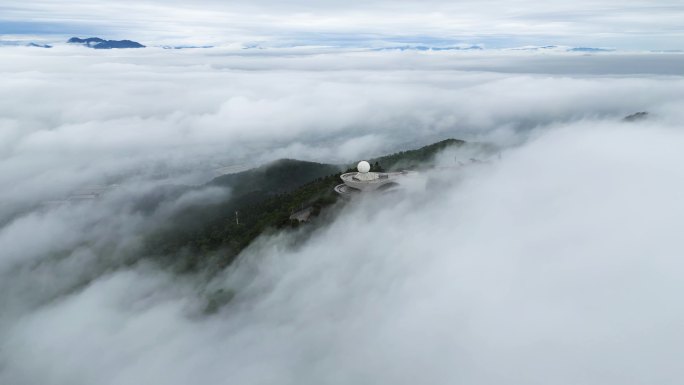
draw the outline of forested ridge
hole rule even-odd
[[[251,170],[217,177],[202,187],[215,186],[228,187],[230,192],[225,198],[217,203],[195,205],[186,208],[175,214],[160,227],[145,235],[145,245],[147,253],[180,271],[193,271],[199,269],[218,270],[230,264],[240,252],[257,237],[267,231],[300,226],[299,220],[290,220],[291,213],[310,206],[314,220],[322,210],[338,202],[339,197],[333,190],[334,186],[341,183],[340,174],[354,170],[354,165],[343,166],[287,159],[283,159]],[[405,151],[369,160],[374,171],[389,171],[403,169],[416,169],[428,165],[436,153],[448,147],[464,145],[464,140],[448,139],[414,150]]]

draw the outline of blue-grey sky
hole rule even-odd
[[[0,6],[0,33],[6,38],[11,35],[38,35],[58,37],[69,35],[102,35],[113,38],[136,38],[150,43],[187,42],[209,43],[280,42],[288,44],[355,45],[381,42],[436,43],[446,45],[460,43],[483,44],[488,47],[555,44],[608,47],[623,49],[684,49],[684,2],[669,0],[623,0],[533,1],[529,0],[455,1],[430,0],[426,1],[401,1],[375,0],[359,2],[297,0],[284,3],[272,0],[238,1],[200,0],[191,2],[151,0],[136,1],[124,0],[34,1],[4,0]]]

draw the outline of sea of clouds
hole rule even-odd
[[[683,217],[684,80],[679,73],[684,54],[620,54],[592,55],[500,52],[332,52],[311,50],[92,51],[79,47],[59,47],[49,50],[4,46],[0,68],[0,284],[0,384],[229,384],[518,384],[679,384],[684,377],[681,329],[684,311],[677,301],[684,248],[679,235]],[[166,185],[205,183],[223,166],[254,166],[285,157],[344,164],[398,150],[412,148],[450,137],[498,145],[502,154],[468,167],[454,167],[458,151],[441,155],[439,169],[421,175],[400,194],[354,200],[304,242],[293,245],[291,232],[264,237],[244,252],[237,263],[215,277],[176,275],[144,259],[141,234],[165,221],[175,210],[229,194],[222,190],[195,190],[190,194],[166,199],[152,211],[139,209],[136,201]],[[222,289],[235,297],[212,315],[205,314],[206,294]],[[94,185],[111,187],[98,200],[68,201],[75,191]],[[646,120],[625,123],[621,118],[638,111],[650,112]]]

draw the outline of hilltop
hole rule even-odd
[[[197,269],[217,270],[230,264],[241,251],[260,235],[268,231],[301,226],[300,222],[289,217],[295,212],[304,208],[308,209],[314,222],[321,211],[341,201],[332,188],[339,183],[342,172],[352,170],[354,165],[335,165],[289,159],[282,159],[254,169],[218,177],[201,187],[221,186],[230,188],[230,193],[220,202],[189,207],[176,214],[163,226],[146,235],[147,254],[156,256],[166,265],[170,265],[179,271],[193,271]],[[463,140],[448,139],[418,149],[400,152],[368,160],[376,170],[417,169],[428,167],[437,153],[447,148],[465,144]]]
[[[107,40],[96,37],[92,37],[83,39],[76,37],[72,37],[66,43],[73,44],[79,44],[95,49],[114,49],[137,48],[145,48],[145,46],[137,42],[129,40]]]

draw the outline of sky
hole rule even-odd
[[[425,384],[680,385],[684,379],[681,292],[684,161],[684,54],[649,50],[681,49],[681,5],[676,2],[607,1],[395,2],[224,1],[174,2],[134,1],[1,1],[2,40],[0,52],[0,264],[0,384],[25,385],[241,384],[248,385]],[[212,276],[200,273],[181,275],[149,258],[144,236],[164,225],[179,211],[228,198],[232,189],[203,186],[222,170],[254,167],[285,158],[349,165],[369,158],[425,145],[448,138],[467,140],[465,147],[447,149],[435,156],[436,167],[407,178],[395,195],[363,196],[324,212],[325,221],[309,232],[298,229],[265,233],[239,255],[237,262]],[[399,51],[365,48],[414,43],[435,45],[478,44],[494,47],[552,44],[617,47],[618,51],[593,53],[546,50]],[[137,38],[151,47],[132,50],[97,50],[63,43],[65,36],[93,34],[108,38]],[[215,293],[230,293],[232,298],[210,315],[204,311]],[[155,44],[205,44],[218,44],[212,49],[162,49]],[[164,196],[163,189],[179,185],[198,187],[179,196]],[[76,193],[103,190],[98,200],[70,200]],[[50,49],[21,46],[26,41],[58,42]],[[160,199],[155,209],[139,210],[151,195]],[[625,122],[625,116],[647,111],[645,119]],[[241,49],[248,42],[258,42],[266,49]],[[469,158],[482,160],[463,168]]]
[[[0,6],[0,34],[12,37],[21,36],[55,37],[97,35],[112,38],[128,38],[150,44],[247,44],[257,42],[279,45],[374,46],[401,43],[449,45],[460,44],[479,44],[493,48],[551,44],[613,48],[627,50],[681,50],[684,32],[681,21],[684,7],[680,1],[613,0],[543,1],[522,0],[400,1],[378,0],[359,2],[297,0],[285,2],[268,0],[246,1],[201,0],[192,2],[149,0],[140,1],[98,0],[61,2],[4,0]]]

